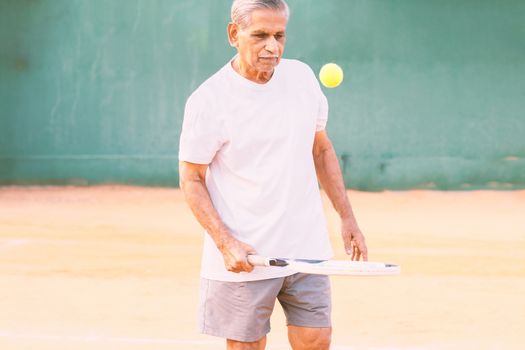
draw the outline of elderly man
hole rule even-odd
[[[327,102],[312,71],[307,65],[296,60],[282,59],[285,43],[289,9],[284,0],[234,0],[231,11],[232,20],[227,29],[230,44],[237,49],[237,55],[196,90],[187,100],[179,151],[181,187],[188,203],[197,219],[206,230],[201,270],[200,327],[203,333],[226,338],[227,349],[264,349],[270,326],[270,318],[276,298],[281,303],[287,319],[289,340],[293,350],[329,349],[331,334],[331,304],[329,279],[325,276],[294,273],[284,268],[255,268],[247,262],[247,255],[254,254],[291,258],[329,259],[332,255],[318,184],[325,190],[342,222],[341,228],[346,252],[355,260],[367,260],[367,248],[348,201],[336,155],[325,130],[328,112]]]

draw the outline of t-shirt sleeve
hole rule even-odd
[[[320,88],[319,89],[319,106],[317,118],[316,123],[316,131],[321,131],[325,129],[327,123],[328,117],[328,109],[329,111],[328,102],[326,96],[325,96]]]
[[[309,72],[310,83],[312,87],[313,96],[313,101],[317,101],[316,127],[316,131],[321,131],[325,129],[328,119],[329,107],[327,99],[322,90],[319,82],[317,79],[317,77],[311,68],[307,65]]]
[[[199,164],[210,164],[213,159],[223,144],[222,129],[222,124],[217,115],[215,115],[209,103],[196,96],[190,96],[185,107],[183,124],[180,138],[179,151],[179,160]]]

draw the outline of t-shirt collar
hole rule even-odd
[[[235,60],[238,55],[236,55],[231,59],[230,59],[225,68],[229,71],[229,74],[235,75],[235,81],[247,88],[263,91],[268,89],[274,84],[278,77],[278,73],[280,64],[275,67],[272,76],[269,81],[263,84],[259,84],[244,77],[240,74],[236,72],[232,65],[233,60]]]

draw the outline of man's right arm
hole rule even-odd
[[[222,254],[226,269],[237,273],[242,271],[249,272],[253,270],[253,266],[248,263],[246,259],[247,255],[256,253],[252,247],[234,238],[229,230],[221,219],[218,213],[214,207],[205,183],[205,178],[208,165],[191,163],[189,162],[181,161],[179,165],[180,187],[184,194],[186,200],[197,220],[206,230],[211,237]]]

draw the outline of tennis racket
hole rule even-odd
[[[364,276],[396,275],[400,273],[400,266],[397,265],[379,262],[352,261],[342,260],[318,260],[296,259],[272,258],[264,257],[256,255],[248,255],[247,259],[250,264],[254,266],[277,267],[286,267],[294,271],[304,273],[328,275]]]

